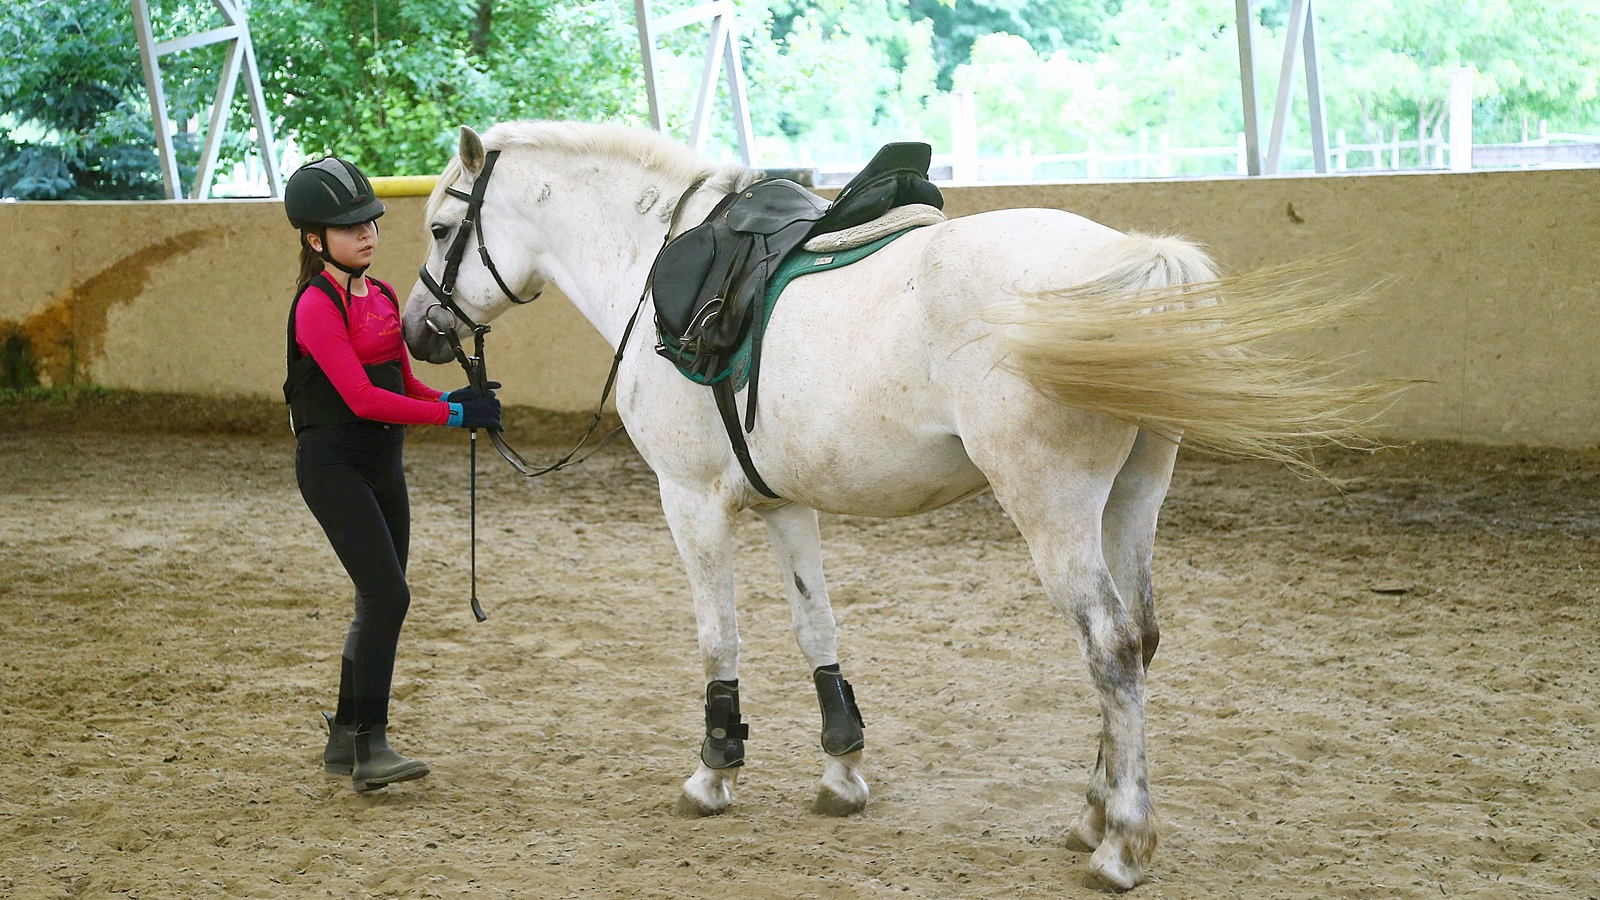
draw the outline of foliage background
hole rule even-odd
[[[976,93],[980,152],[993,156],[1025,146],[1036,154],[1131,148],[1159,133],[1176,146],[1228,146],[1242,128],[1233,2],[1222,0],[736,0],[759,165],[863,162],[885,140],[924,139],[942,151],[950,146],[950,90]],[[248,0],[252,35],[277,136],[292,136],[304,159],[335,151],[377,174],[429,174],[440,170],[453,148],[456,128],[521,117],[647,122],[633,8],[623,0]],[[1600,132],[1600,5],[1588,0],[1346,0],[1317,8],[1330,126],[1361,142],[1440,132],[1451,69],[1475,70],[1474,138],[1480,143],[1517,140],[1543,123],[1563,132]],[[0,194],[23,199],[94,199],[162,196],[130,4],[87,0],[11,0],[0,15]],[[205,121],[223,62],[222,45],[162,58],[168,98],[179,126]],[[668,101],[668,130],[683,135],[706,47],[703,28],[664,38],[659,78]],[[1260,0],[1256,11],[1263,109],[1269,109],[1289,0]],[[151,0],[157,41],[218,27],[221,18],[205,0]],[[252,154],[244,92],[237,92],[222,168]],[[728,154],[736,147],[724,97],[709,153]],[[180,162],[187,182],[198,157],[200,136],[188,128],[178,134]],[[657,15],[688,2],[655,3]]]

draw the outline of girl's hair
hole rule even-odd
[[[301,244],[299,273],[296,290],[297,294],[306,287],[315,276],[323,271],[325,267],[324,261],[319,253],[311,247],[308,240],[309,232],[302,231],[300,236]]]

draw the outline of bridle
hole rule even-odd
[[[424,322],[450,345],[452,353],[465,372],[469,383],[483,396],[489,396],[484,343],[491,326],[473,321],[459,306],[454,297],[455,284],[470,235],[476,234],[479,257],[506,297],[515,305],[529,304],[538,297],[521,299],[507,286],[500,275],[485,244],[482,220],[484,196],[500,150],[488,151],[484,165],[476,177],[470,194],[447,186],[446,193],[468,203],[468,209],[445,256],[443,278],[435,281],[424,262],[418,276],[435,300],[424,313]],[[654,279],[654,267],[618,344],[596,411],[580,440],[559,461],[543,466],[532,466],[493,429],[487,432],[498,453],[521,475],[535,477],[576,465],[606,446],[625,429],[620,424],[580,457],[574,458],[592,437],[603,417],[604,406],[614,386],[622,358]],[[472,610],[479,623],[486,619],[476,595],[475,558],[475,498],[477,429],[471,429],[472,483]],[[440,328],[430,318],[435,308],[442,308],[473,331],[474,354],[467,355],[455,328]],[[662,246],[672,238],[685,203],[708,179],[703,175],[688,186],[674,208]]]
[[[446,193],[468,203],[468,210],[445,257],[445,266],[442,281],[435,281],[424,264],[420,271],[420,278],[436,300],[435,306],[444,308],[476,332],[489,330],[487,325],[478,325],[460,309],[453,297],[456,280],[469,237],[476,233],[479,257],[507,298],[514,304],[520,305],[532,302],[536,297],[523,300],[505,284],[487,249],[481,222],[482,207],[487,185],[500,153],[496,150],[487,153],[483,168],[476,178],[470,195],[451,186],[446,188]]]
[[[477,323],[462,310],[455,300],[454,289],[469,239],[476,234],[478,256],[506,297],[516,306],[531,303],[537,296],[523,300],[505,284],[486,246],[482,220],[484,196],[500,150],[487,152],[483,168],[476,177],[470,194],[451,187],[446,188],[447,194],[467,202],[468,209],[446,254],[442,279],[435,280],[425,264],[419,269],[419,278],[436,301],[424,312],[424,320],[433,331],[449,343],[453,355],[466,374],[469,383],[484,396],[488,395],[484,338],[491,329],[489,325]],[[582,461],[614,439],[623,430],[619,425],[581,458],[573,458],[593,434],[602,418],[604,402],[609,395],[616,372],[615,363],[596,413],[578,444],[557,462],[543,466],[535,466],[526,462],[516,450],[508,445],[498,431],[489,431],[490,440],[504,459],[523,476],[534,477],[556,471]],[[438,327],[431,318],[434,309],[442,308],[471,329],[475,351],[469,356],[465,351],[455,328]],[[615,361],[620,361],[621,347]]]

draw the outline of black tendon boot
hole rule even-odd
[[[842,676],[840,667],[836,664],[817,668],[813,674],[823,721],[821,744],[827,754],[841,756],[864,748],[864,721],[856,703],[852,687]]]
[[[324,769],[327,774],[346,776],[351,774],[355,761],[354,740],[355,724],[339,724],[333,716],[323,713],[328,732],[328,738],[323,755]]]
[[[748,727],[740,721],[738,681],[711,681],[707,687],[705,707],[706,736],[702,745],[701,758],[705,765],[714,769],[734,768],[744,765],[744,740],[748,738]]]
[[[391,748],[386,737],[386,724],[355,726],[353,740],[355,761],[351,775],[354,789],[359,792],[377,790],[390,784],[417,779],[430,774],[427,762],[402,757]]]

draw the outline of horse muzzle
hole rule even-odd
[[[453,358],[452,346],[446,337],[447,332],[460,327],[452,313],[437,304],[433,304],[422,315],[404,322],[403,335],[407,346],[413,358],[433,364],[448,364]]]

